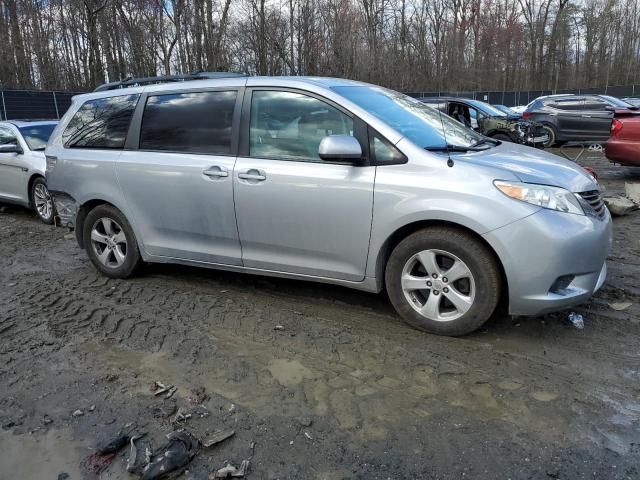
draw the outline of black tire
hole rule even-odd
[[[472,235],[462,230],[445,227],[429,227],[413,233],[400,242],[393,250],[386,265],[385,278],[387,292],[394,307],[401,317],[410,325],[420,330],[441,335],[458,336],[470,333],[477,329],[491,317],[499,301],[502,285],[500,272],[495,257],[483,243]],[[456,257],[464,263],[471,275],[475,294],[467,311],[458,318],[442,321],[427,318],[416,311],[419,303],[414,307],[404,292],[401,279],[406,265],[415,260],[418,253],[428,250],[437,250]],[[446,309],[449,302],[449,295],[456,292],[457,287],[445,295],[446,283],[440,295],[440,308]],[[432,295],[431,290],[414,290],[420,295]],[[444,262],[446,255],[438,258],[437,262]],[[425,281],[432,280],[429,276],[424,276]],[[437,295],[435,279],[433,289]],[[443,273],[441,280],[447,281]],[[440,270],[446,272],[446,265]]]
[[[83,224],[83,237],[86,251],[93,264],[100,272],[109,277],[123,279],[132,276],[141,265],[141,258],[135,236],[129,223],[123,214],[116,208],[110,205],[99,205],[88,213]],[[94,228],[103,232],[106,237],[115,238],[121,238],[120,232],[124,233],[126,243],[112,240],[109,244],[94,241],[91,236]],[[105,264],[99,257],[99,253],[104,253],[108,256]],[[105,218],[111,226],[110,233],[105,227]],[[109,248],[113,253],[106,252]],[[117,262],[123,258],[122,263]],[[118,252],[118,258],[115,257]]]
[[[550,148],[557,145],[559,143],[557,140],[557,133],[554,127],[548,124],[544,124],[542,127],[543,129],[547,134],[549,138],[548,139],[543,145],[544,148]]]
[[[47,188],[46,180],[41,177],[36,177],[31,184],[30,199],[32,207],[39,219],[44,223],[50,225],[54,223],[55,217],[55,206]]]
[[[508,134],[503,133],[499,133],[492,135],[493,136],[491,137],[497,140],[509,142],[513,142],[513,140]]]

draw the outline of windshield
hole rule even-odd
[[[468,103],[479,110],[485,114],[489,116],[493,116],[502,117],[507,116],[506,113],[491,105],[490,104],[475,100],[468,100]]]
[[[616,107],[623,108],[632,108],[635,106],[631,104],[615,97],[614,97],[607,95],[601,95],[600,97],[606,101],[610,104]]]
[[[457,121],[433,108],[411,97],[381,87],[359,86],[350,86],[346,87],[332,87],[334,91],[371,113],[417,145],[429,149],[436,149],[452,145],[470,147],[482,142],[485,138],[472,130],[465,127]]]
[[[56,124],[52,123],[50,124],[44,124],[27,126],[19,128],[20,132],[24,138],[30,150],[35,151],[43,151],[45,148],[49,138],[55,128]]]

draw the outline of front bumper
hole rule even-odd
[[[533,316],[561,310],[586,301],[602,286],[606,278],[607,270],[605,261],[611,246],[612,223],[608,210],[602,219],[542,209],[535,214],[488,233],[483,236],[494,248],[503,264],[508,285],[509,297],[509,312],[513,315]],[[570,279],[564,284],[562,279]]]

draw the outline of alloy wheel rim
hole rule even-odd
[[[53,204],[50,193],[45,185],[39,182],[34,189],[34,202],[38,215],[44,220],[49,220],[53,212]]]
[[[449,252],[436,249],[427,249],[419,252],[408,259],[402,271],[401,284],[405,298],[414,310],[422,316],[430,320],[441,322],[453,321],[464,315],[473,305],[476,293],[475,280],[470,269],[461,259]]]
[[[124,264],[126,260],[128,249],[126,236],[122,228],[117,222],[110,218],[105,217],[97,220],[92,227],[91,232],[91,241],[92,247],[100,263],[109,268],[117,268]]]

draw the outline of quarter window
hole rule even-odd
[[[327,135],[346,135],[353,136],[353,119],[319,99],[298,93],[277,91],[254,91],[252,95],[250,122],[250,156],[256,157],[319,162],[318,150],[321,140]]]
[[[369,130],[370,144],[370,149],[373,161],[379,165],[399,164],[406,163],[407,159],[396,147],[378,133],[372,129]]]
[[[139,96],[135,95],[117,96],[89,100],[82,105],[72,118],[65,130],[62,137],[65,146],[69,148],[94,148],[117,149],[123,148],[132,116]]]
[[[146,150],[217,154],[223,155],[231,153],[232,126],[237,94],[237,91],[212,91],[210,92],[180,93],[152,96],[148,97],[142,121],[139,148]]]

